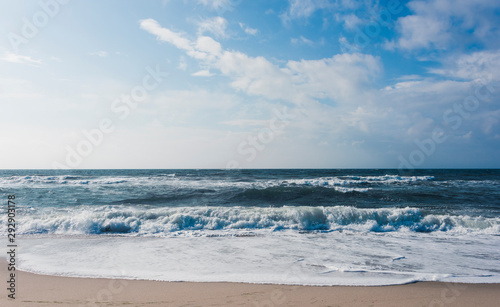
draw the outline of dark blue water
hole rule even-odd
[[[404,226],[416,231],[449,230],[457,226],[457,222],[447,221],[445,217],[490,218],[489,223],[485,227],[497,226],[495,221],[500,217],[500,170],[416,170],[410,175],[400,175],[396,169],[344,170],[25,170],[0,170],[0,190],[5,200],[8,194],[16,195],[21,212],[30,218],[30,223],[41,215],[46,217],[67,216],[89,212],[92,225],[67,225],[68,221],[54,222],[41,221],[24,229],[28,233],[49,233],[81,227],[83,232],[139,232],[144,218],[129,210],[138,210],[142,213],[163,208],[213,208],[220,211],[224,208],[265,208],[300,207],[371,209],[386,209],[390,211],[355,211],[364,217],[351,216],[342,218],[343,223],[362,223],[367,221],[366,212],[376,212],[372,219],[381,225],[398,224],[392,229],[397,230]],[[327,216],[317,216],[319,220],[304,228],[327,230],[335,228],[340,222]],[[215,214],[211,211],[197,216],[190,216],[193,222],[183,222],[177,229],[193,229],[206,222],[198,219]],[[107,209],[119,211],[116,215],[122,218],[123,226],[110,225]],[[248,227],[277,227],[281,217],[277,217],[271,223],[248,223]],[[400,217],[391,217],[395,210],[409,208],[415,210]],[[439,216],[439,221],[422,226],[422,220],[433,215]],[[140,225],[132,226],[124,222],[132,214]],[[157,213],[158,224],[162,217],[171,216],[171,211]],[[234,221],[221,222],[220,228],[234,227]]]

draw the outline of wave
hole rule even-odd
[[[500,218],[488,218],[464,216],[438,215],[427,215],[417,208],[400,208],[366,209],[345,206],[329,207],[286,207],[274,208],[242,207],[205,207],[155,208],[111,206],[79,206],[71,209],[61,208],[27,209],[20,213],[23,217],[23,223],[18,226],[18,233],[27,235],[46,234],[76,235],[81,234],[124,234],[146,236],[175,236],[185,234],[208,235],[214,232],[223,235],[237,235],[244,231],[281,231],[285,230],[302,231],[326,231],[395,232],[432,232],[477,233],[500,235]]]
[[[121,184],[125,183],[132,184],[143,184],[149,182],[175,178],[175,174],[161,174],[156,177],[115,176],[104,176],[100,177],[92,176],[72,176],[68,175],[54,176],[22,176],[0,177],[0,184],[9,185],[7,184],[28,185],[47,184],[70,185],[100,185]]]
[[[71,175],[51,176],[36,175],[32,176],[22,176],[0,177],[0,184],[5,185],[50,185],[54,184],[61,185],[114,185],[118,184],[127,185],[156,185],[160,184],[165,185],[187,186],[197,188],[201,187],[208,188],[228,188],[232,187],[247,188],[258,188],[260,189],[279,186],[291,187],[298,186],[331,187],[340,192],[366,192],[370,188],[357,188],[356,185],[379,184],[405,184],[423,181],[435,180],[433,176],[402,176],[394,175],[372,176],[348,176],[295,179],[282,179],[247,181],[220,178],[216,179],[184,178],[173,173],[174,174],[161,174],[153,176],[75,176]],[[337,188],[347,186],[349,188]]]
[[[387,175],[381,176],[351,176],[329,177],[324,177],[309,179],[304,179],[282,180],[280,184],[289,185],[299,185],[322,186],[340,186],[358,184],[367,184],[380,183],[384,184],[407,183],[411,183],[420,181],[424,181],[435,180],[434,176],[409,176]]]

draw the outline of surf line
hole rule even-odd
[[[16,212],[15,195],[8,195],[7,206],[7,218],[8,226],[7,230],[8,236],[8,243],[7,247],[8,251],[7,254],[9,255],[8,262],[8,270],[10,273],[8,277],[11,277],[7,281],[9,287],[7,288],[8,292],[8,299],[15,299],[16,291],[16,273],[15,275],[16,267],[16,250],[17,246],[15,238],[16,230],[16,226],[15,222],[16,216]]]

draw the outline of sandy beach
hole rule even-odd
[[[4,290],[0,302],[0,306],[203,306],[251,306],[255,307],[286,306],[450,306],[496,306],[500,300],[500,284],[462,284],[431,282],[422,282],[405,285],[369,287],[354,287],[338,286],[322,287],[248,284],[238,283],[211,283],[165,282],[138,280],[98,279],[62,277],[40,275],[17,271],[16,278],[16,300],[8,299],[8,291]],[[2,280],[8,280],[7,272],[5,264],[2,268]]]

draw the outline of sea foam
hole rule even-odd
[[[419,208],[384,208],[372,209],[343,206],[327,207],[288,206],[273,208],[251,207],[163,207],[125,206],[114,206],[79,206],[68,208],[31,208],[22,212],[23,222],[18,225],[18,233],[27,235],[48,234],[68,235],[89,234],[114,234],[152,236],[206,235],[217,232],[221,235],[237,235],[242,231],[262,231],[269,232],[286,230],[301,231],[345,231],[368,232],[435,232],[500,234],[500,219],[477,217],[462,215],[446,215],[426,214]]]

